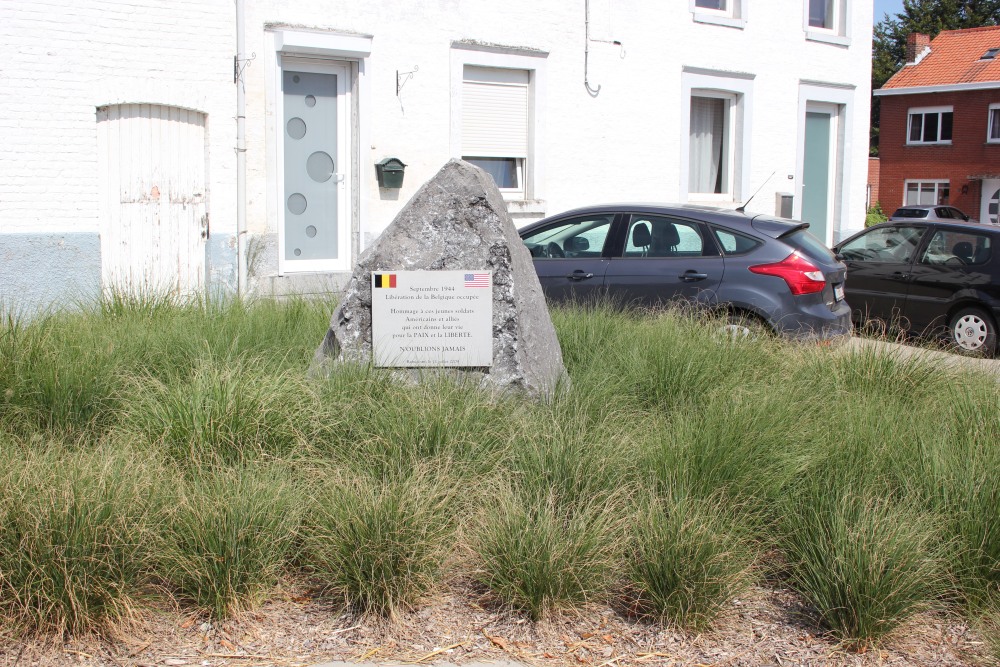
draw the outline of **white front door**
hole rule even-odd
[[[351,265],[349,198],[349,149],[350,145],[348,91],[349,68],[345,63],[293,58],[283,55],[278,79],[280,108],[278,132],[278,153],[281,167],[278,180],[279,240],[279,267],[281,272],[349,270]]]
[[[134,293],[187,295],[201,291],[205,285],[205,242],[208,232],[206,165],[206,119],[204,113],[170,106],[142,104],[120,104],[98,109],[98,129],[101,212],[102,281],[105,289]]]
[[[989,222],[995,224],[1000,224],[1000,191],[1000,179],[988,179],[982,181],[981,200],[981,207],[979,218],[980,222]]]

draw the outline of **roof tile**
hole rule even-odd
[[[882,89],[948,85],[984,82],[1000,82],[1000,56],[991,60],[980,60],[990,48],[1000,48],[1000,26],[984,27],[940,32],[930,43],[931,51],[919,63],[906,65],[883,85]]]

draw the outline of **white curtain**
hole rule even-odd
[[[725,168],[723,161],[724,139],[724,121],[726,100],[718,98],[698,97],[692,95],[690,116],[689,169],[689,193],[723,193],[723,175]]]
[[[809,26],[833,30],[834,29],[833,20],[834,0],[810,0],[809,7]]]

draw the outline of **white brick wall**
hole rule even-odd
[[[621,41],[624,46],[591,42],[589,82],[602,91],[592,98],[584,88],[584,0],[549,2],[533,0],[429,0],[418,2],[335,0],[247,0],[247,46],[257,57],[247,68],[248,218],[251,232],[275,232],[274,168],[268,155],[266,61],[276,56],[266,48],[265,23],[373,35],[372,52],[366,64],[370,85],[370,116],[363,118],[369,142],[359,148],[367,209],[361,236],[378,234],[420,185],[450,157],[450,46],[453,41],[472,40],[547,51],[546,126],[539,128],[538,144],[546,159],[544,194],[547,214],[594,202],[620,200],[679,201],[682,164],[682,71],[685,66],[753,74],[754,105],[747,195],[776,172],[749,208],[772,213],[775,191],[798,191],[796,182],[801,118],[798,89],[802,81],[853,85],[845,161],[849,164],[844,229],[861,227],[865,200],[872,0],[851,1],[850,46],[807,41],[803,29],[804,0],[748,0],[745,29],[694,23],[687,0],[591,0],[592,38]],[[98,231],[95,107],[114,102],[152,102],[193,108],[208,114],[210,151],[210,211],[215,234],[235,231],[235,87],[232,82],[232,57],[235,51],[235,15],[232,0],[113,1],[109,0],[4,0],[0,12],[0,231]],[[399,198],[383,198],[375,182],[374,162],[385,156],[397,156],[409,165]],[[411,71],[420,67],[396,97],[396,71]]]
[[[369,71],[371,84],[370,146],[361,146],[362,177],[368,180],[369,209],[362,229],[376,235],[423,182],[451,156],[449,141],[449,52],[452,41],[472,40],[548,51],[547,127],[540,128],[540,149],[546,156],[545,211],[550,214],[576,206],[607,200],[680,201],[681,137],[681,77],[684,66],[755,74],[750,169],[747,196],[776,172],[749,208],[774,213],[774,192],[795,191],[800,134],[799,83],[805,81],[853,85],[852,120],[845,142],[845,162],[851,164],[846,208],[863,224],[870,88],[871,0],[851,2],[850,47],[806,40],[802,24],[806,0],[747,0],[748,15],[744,30],[693,22],[688,2],[591,0],[592,38],[621,41],[624,46],[591,42],[589,82],[602,90],[595,99],[584,88],[584,2],[541,3],[530,0],[403,3],[302,0],[294,3],[253,3],[248,14],[248,47],[269,58],[262,36],[265,23],[277,23],[374,35]],[[264,68],[254,65],[249,77],[248,122],[252,162],[250,222],[253,229],[270,228],[274,214],[267,207],[266,163],[259,160],[266,151]],[[391,154],[409,164],[398,200],[380,200],[372,163]],[[396,72],[411,70],[420,67],[396,98]]]
[[[119,102],[151,102],[192,108],[209,114],[212,216],[231,217],[234,176],[233,164],[235,92],[231,77],[235,32],[232,3],[225,0],[174,0],[170,2],[99,0],[6,0],[0,4],[0,130],[0,232],[99,232],[96,107]]]

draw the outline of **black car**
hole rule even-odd
[[[829,338],[851,333],[850,311],[843,299],[845,268],[821,242],[806,231],[806,223],[724,209],[678,205],[617,204],[580,208],[536,222],[520,230],[520,235],[533,257],[534,265],[547,298],[555,302],[606,298],[616,303],[651,307],[681,300],[744,318],[760,320],[777,332],[795,338]]]
[[[847,299],[858,322],[875,320],[883,325],[922,336],[944,336],[960,351],[972,354],[992,355],[997,349],[997,319],[1000,314],[1000,261],[993,249],[1000,243],[1000,228],[955,220],[948,222],[889,222],[876,225],[838,244],[834,249],[848,268]]]

